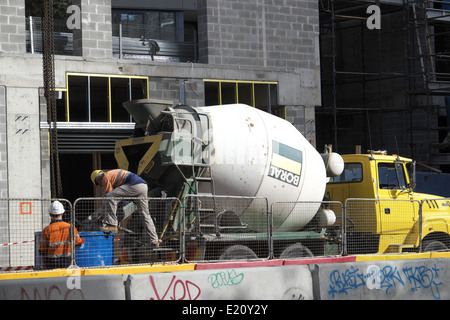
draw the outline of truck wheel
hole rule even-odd
[[[240,245],[231,245],[233,246],[226,247],[221,254],[219,259],[222,260],[245,260],[256,259],[258,258],[254,251],[247,247],[248,246]]]
[[[290,259],[303,258],[314,257],[313,253],[305,246],[300,243],[295,243],[285,248],[281,254],[279,258],[282,259]]]
[[[426,241],[423,241],[422,246],[422,250],[423,252],[438,251],[447,251],[448,249],[448,247],[443,243],[439,241],[435,240],[430,240]]]

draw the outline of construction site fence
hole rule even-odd
[[[70,224],[70,266],[87,268],[123,265],[239,260],[292,259],[307,257],[337,256],[356,254],[377,254],[430,251],[446,251],[450,246],[448,207],[450,203],[449,199],[406,200],[378,199],[347,199],[344,204],[332,201],[314,202],[303,201],[293,202],[278,201],[269,204],[267,198],[228,196],[189,195],[182,198],[79,198],[72,203],[65,199],[0,199],[0,272],[48,269],[39,249],[43,229],[52,222],[47,210],[53,201],[58,200],[64,205],[63,220]],[[151,243],[146,232],[144,214],[138,210],[142,201],[148,204],[149,212],[161,243],[157,245]],[[100,231],[106,211],[111,205],[116,206],[118,229],[115,233]],[[74,241],[76,234],[83,240],[79,245]],[[424,211],[433,213],[424,215]]]

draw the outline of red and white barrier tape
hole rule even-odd
[[[14,242],[2,244],[0,244],[0,246],[8,246],[17,244],[30,243],[36,241],[34,240],[29,240],[31,241],[26,241]]]
[[[0,272],[3,272],[18,271],[30,270],[34,267],[32,266],[20,266],[16,267],[0,267]]]
[[[20,271],[30,270],[34,267],[32,266],[18,266],[14,267],[0,267],[0,272],[3,272]],[[0,246],[9,246],[18,244],[31,243],[36,241],[34,240],[30,240],[32,241],[21,241],[8,243],[0,244]]]

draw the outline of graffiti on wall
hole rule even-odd
[[[152,294],[149,300],[197,300],[202,293],[201,286],[191,281],[178,278],[174,274],[169,283],[165,284],[160,281],[156,282],[154,277],[150,274],[149,278],[152,290]],[[240,285],[244,278],[244,274],[236,272],[233,268],[230,270],[225,270],[213,273],[208,276],[207,280],[213,289],[219,289],[223,287]]]
[[[365,271],[351,266],[343,271],[336,269],[331,272],[329,278],[329,289],[328,294],[333,298],[343,294],[347,295],[356,290],[362,287],[366,287],[371,290],[378,290],[386,295],[393,291],[400,289],[409,289],[411,293],[426,291],[436,300],[441,300],[439,288],[442,284],[439,278],[440,270],[436,264],[430,266],[408,266],[400,268],[394,265],[387,265],[381,268],[376,265],[371,265]]]
[[[244,278],[244,274],[242,273],[237,273],[234,268],[230,270],[225,270],[215,273],[212,274],[208,276],[208,281],[212,287],[216,289],[219,288],[227,286],[234,286],[238,285],[242,282]]]

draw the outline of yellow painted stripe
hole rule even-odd
[[[44,271],[28,272],[14,272],[0,273],[0,280],[8,280],[27,279],[42,278],[61,277],[79,275],[83,275],[83,269],[55,269],[53,270]]]
[[[114,274],[127,274],[144,273],[167,272],[186,271],[190,271],[195,269],[195,264],[175,264],[171,265],[143,265],[124,267],[103,268],[99,268],[85,269],[85,275],[91,275]]]
[[[10,272],[0,273],[0,280],[10,280],[27,279],[44,278],[76,276],[101,275],[114,274],[126,274],[147,273],[164,272],[187,271],[195,270],[195,264],[171,264],[169,265],[149,265],[127,266],[104,268],[92,268],[83,269],[85,268],[75,269],[57,269],[45,271],[29,272]]]
[[[424,253],[410,253],[394,254],[372,255],[358,255],[356,256],[356,260],[357,262],[364,261],[371,261],[392,260],[400,260],[421,259],[425,259],[430,258],[431,253],[428,252]]]
[[[299,175],[301,171],[301,163],[295,161],[287,158],[273,152],[272,157],[272,165],[277,167]]]
[[[430,258],[450,258],[450,252],[430,252]]]

